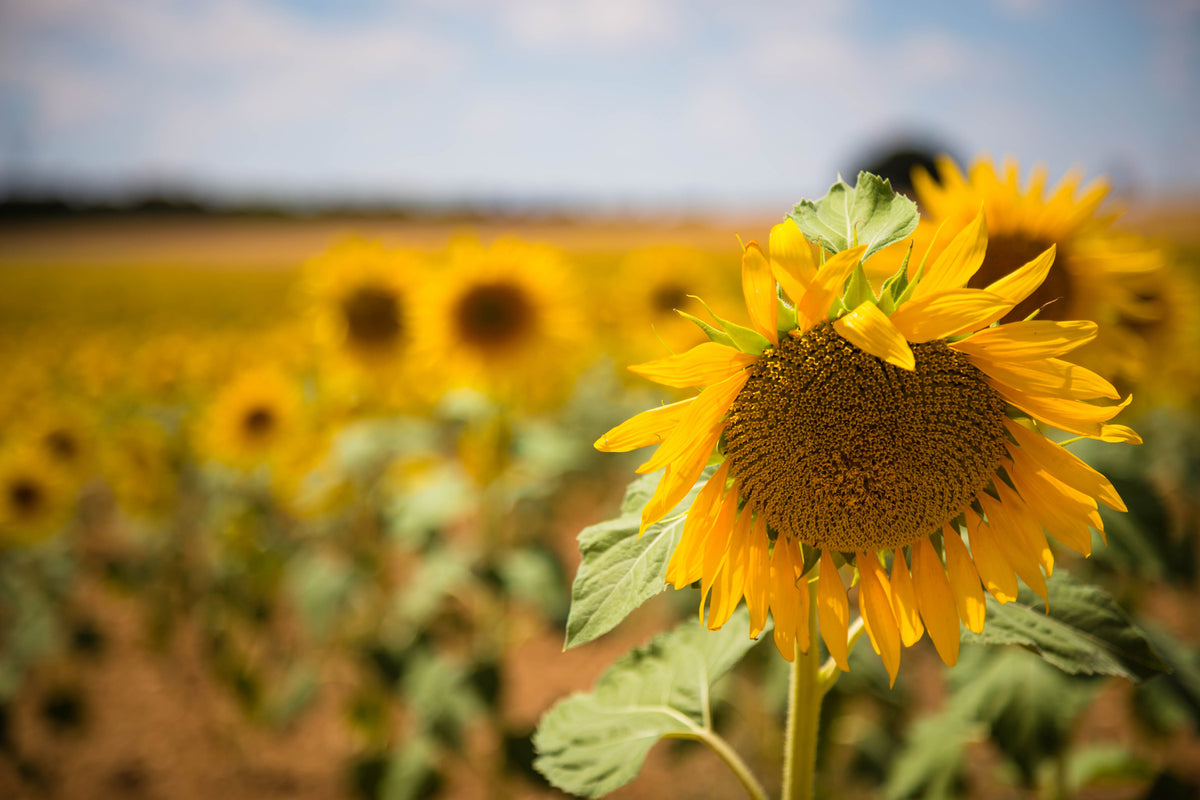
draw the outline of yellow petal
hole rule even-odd
[[[685,411],[695,398],[689,399],[643,412],[638,414],[607,432],[593,444],[596,449],[605,452],[625,452],[649,445],[661,443],[683,418]]]
[[[1098,330],[1096,323],[1088,321],[1068,321],[1026,320],[982,329],[962,341],[952,344],[953,348],[969,354],[989,357],[995,360],[1020,361],[1059,357],[1094,339]]]
[[[1020,448],[1009,446],[1009,453],[1012,461],[1007,470],[1014,486],[1046,530],[1069,546],[1086,555],[1090,554],[1091,540],[1089,528],[1104,529],[1094,498],[1072,488],[1052,475]]]
[[[745,596],[750,619],[750,636],[755,639],[765,626],[770,603],[770,543],[765,518],[759,514],[752,530],[746,555],[748,562],[745,583]]]
[[[890,685],[894,686],[900,660],[901,640],[896,618],[892,609],[890,593],[885,572],[873,553],[857,553],[857,562],[860,576],[859,605],[866,630],[876,652],[880,654],[890,679]]]
[[[1001,381],[985,376],[985,381],[1007,401],[1039,421],[1062,430],[1091,437],[1100,437],[1107,426],[1102,425],[1123,410],[1132,400],[1132,394],[1119,404],[1103,406],[1081,401],[1042,396],[1030,394]]]
[[[1020,448],[1049,473],[1084,494],[1095,498],[1109,507],[1122,512],[1128,510],[1109,480],[1067,450],[1038,433],[1029,429],[1010,419],[1004,419],[1006,426]]]
[[[1042,284],[1053,264],[1056,252],[1056,245],[1051,245],[1046,251],[1017,270],[987,286],[986,290],[1002,297],[1014,306],[1022,302]]]
[[[746,505],[738,515],[733,526],[728,555],[718,579],[714,582],[708,620],[709,630],[717,630],[727,622],[743,596],[748,565],[747,555],[749,550],[752,530],[752,511]]]
[[[713,342],[704,342],[683,353],[629,367],[630,371],[663,385],[679,388],[713,385],[726,379],[755,361],[759,357]]]
[[[1134,430],[1125,425],[1113,424],[1106,424],[1101,427],[1101,432],[1095,438],[1101,441],[1115,443],[1143,444],[1143,440]]]
[[[941,292],[902,304],[890,317],[891,322],[909,342],[920,343],[977,330],[991,324],[1005,315],[1013,306],[1003,298],[990,292],[976,289],[957,289]]]
[[[730,464],[726,459],[718,468],[701,489],[688,512],[680,541],[672,555],[666,575],[666,581],[679,589],[700,579],[702,545],[713,519],[716,515],[724,492]]]
[[[807,595],[806,587],[797,585],[791,549],[782,535],[776,541],[770,564],[771,598],[771,614],[774,621],[774,630],[773,637],[777,648],[783,657],[790,662],[794,661],[796,648],[796,629],[801,593]]]
[[[1021,497],[1003,481],[994,481],[998,495],[1002,514],[1007,515],[1009,525],[1013,526],[1023,548],[1033,556],[1048,578],[1052,575],[1054,563],[1053,553],[1046,541],[1042,526],[1033,515]]]
[[[712,583],[727,557],[737,512],[738,492],[735,484],[726,494],[711,525],[702,545],[701,600],[701,612],[703,612],[704,599],[708,596]]]
[[[679,458],[667,465],[654,493],[643,509],[639,537],[643,534],[648,527],[662,518],[684,499],[698,480],[719,438],[719,430],[713,430],[704,437],[698,438],[691,449],[681,454]]]
[[[856,347],[891,364],[910,371],[915,370],[915,358],[908,343],[883,312],[872,301],[865,301],[855,309],[834,322],[833,326],[837,333]]]
[[[794,303],[803,296],[808,286],[816,276],[817,266],[813,258],[811,248],[794,221],[789,219],[774,226],[771,230],[768,249],[771,269],[775,278]]]
[[[953,594],[945,571],[929,538],[923,537],[913,545],[912,577],[915,588],[918,607],[930,637],[942,660],[949,666],[954,666],[957,662],[960,640],[960,628]]]
[[[968,509],[966,515],[972,557],[984,586],[1002,604],[1016,599],[1018,589],[1016,576],[995,539],[993,531]]]
[[[943,531],[947,570],[960,620],[970,630],[978,634],[983,630],[986,612],[986,605],[979,575],[976,567],[958,532],[945,525]]]
[[[995,379],[1026,393],[1057,398],[1079,400],[1104,399],[1119,399],[1120,395],[1111,383],[1093,371],[1067,361],[1056,359],[1046,359],[1023,361],[996,360],[988,356],[972,355],[971,360],[977,367]]]
[[[845,586],[828,550],[824,550],[820,558],[817,597],[818,606],[817,613],[820,632],[832,659],[844,671],[849,671],[848,657],[848,600]]]
[[[803,298],[797,301],[797,316],[801,328],[806,329],[826,318],[835,299],[841,296],[845,282],[859,263],[868,246],[863,245],[842,251],[834,255],[819,269],[815,278],[808,287]]]
[[[922,276],[920,281],[914,289],[912,297],[918,299],[943,291],[965,287],[983,263],[987,242],[986,219],[982,205],[972,222],[956,235]]]
[[[748,375],[745,371],[739,371],[732,376],[703,390],[689,405],[679,423],[667,437],[649,460],[637,468],[638,474],[647,474],[662,468],[691,448],[698,439],[708,437],[715,427],[719,430],[720,424],[733,400],[745,385]]]
[[[742,262],[742,285],[745,302],[754,328],[774,344],[778,344],[777,318],[778,304],[775,281],[768,261],[757,242],[751,242],[745,247]]]
[[[1035,555],[1024,543],[1020,526],[999,502],[985,493],[980,493],[978,499],[988,519],[987,526],[994,535],[993,540],[999,548],[1005,559],[1022,581],[1047,601],[1047,587]]]
[[[905,646],[911,646],[921,639],[924,631],[911,576],[901,550],[894,552],[891,575],[891,596],[894,614],[899,625],[901,640]]]

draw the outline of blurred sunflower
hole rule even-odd
[[[105,437],[101,454],[101,471],[117,503],[124,512],[133,516],[155,518],[167,516],[174,509],[178,491],[181,456],[166,429],[154,420],[140,417],[121,423]]]
[[[434,283],[419,316],[424,364],[439,372],[445,387],[467,387],[483,391],[505,401],[539,405],[559,395],[585,358],[585,326],[576,305],[577,297],[561,254],[552,248],[511,239],[500,240],[486,248],[474,240],[459,239],[450,245],[447,268]]]
[[[236,377],[218,393],[204,416],[199,434],[199,445],[203,453],[230,466],[250,468],[277,458],[294,438],[301,435],[302,398],[299,387],[290,377],[275,369],[264,368],[242,373]]]
[[[700,580],[710,628],[723,626],[744,594],[756,636],[771,612],[777,649],[788,659],[810,647],[808,580],[800,580],[816,568],[815,614],[829,653],[843,670],[847,669],[849,598],[837,564],[853,562],[859,578],[858,603],[864,627],[894,682],[902,647],[915,643],[926,630],[946,664],[957,662],[960,622],[978,632],[984,624],[983,584],[1001,602],[1015,599],[1018,577],[1043,597],[1054,560],[1042,530],[1084,554],[1091,552],[1091,528],[1103,530],[1096,503],[1125,508],[1108,481],[1040,432],[1042,424],[1094,439],[1139,441],[1131,429],[1107,422],[1129,402],[1101,405],[1091,401],[1118,397],[1102,377],[1060,358],[1096,337],[1094,322],[1022,321],[993,326],[1036,291],[1052,268],[1054,247],[981,289],[965,288],[984,265],[988,238],[981,213],[930,262],[896,274],[875,295],[859,265],[865,246],[842,251],[818,267],[797,228],[787,222],[772,230],[768,257],[754,241],[744,248],[742,286],[753,329],[728,324],[688,352],[631,368],[664,386],[704,388],[696,397],[641,413],[603,435],[595,445],[603,451],[626,451],[654,444],[659,448],[638,472],[665,471],[642,515],[643,530],[683,500],[715,453],[720,463],[690,508],[666,578],[678,588]],[[777,282],[794,304],[777,300]]]
[[[77,485],[92,477],[96,464],[97,436],[97,423],[93,416],[83,407],[73,403],[61,401],[43,406],[25,423],[25,433],[39,448],[47,459]]]
[[[1161,313],[1157,303],[1142,296],[1136,288],[1162,273],[1163,255],[1141,238],[1112,230],[1118,214],[1100,212],[1110,186],[1098,179],[1081,188],[1079,175],[1069,174],[1054,188],[1047,192],[1045,170],[1035,170],[1025,188],[1021,186],[1017,164],[1008,161],[999,173],[990,159],[977,159],[965,176],[949,157],[937,160],[937,178],[920,167],[913,174],[917,202],[925,217],[914,239],[931,246],[936,257],[951,238],[970,223],[982,205],[990,243],[983,263],[968,285],[979,289],[1020,267],[1053,244],[1058,248],[1054,266],[1040,287],[1009,312],[1002,321],[1022,320],[1038,309],[1040,320],[1088,319],[1102,326],[1097,338],[1075,356],[1085,363],[1118,377],[1135,376],[1140,373],[1136,330],[1123,322],[1156,319]]]
[[[54,466],[38,448],[31,446],[12,446],[0,451],[0,547],[28,545],[46,539],[65,524],[73,508],[74,494],[70,477]]]
[[[653,246],[631,251],[618,262],[616,272],[602,275],[604,292],[610,297],[599,312],[607,330],[619,333],[621,350],[633,358],[646,358],[650,354],[645,332],[653,330],[655,337],[673,353],[702,342],[704,335],[694,325],[676,312],[682,310],[696,314],[702,311],[694,297],[703,297],[710,300],[731,294],[719,279],[713,254],[698,249],[680,246]]]

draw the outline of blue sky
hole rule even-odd
[[[873,146],[902,134],[929,138],[962,155],[1016,156],[1025,169],[1041,162],[1056,176],[1073,167],[1149,194],[1198,190],[1200,180],[1200,5],[1193,0],[969,0],[965,2],[729,2],[725,0],[424,0],[325,3],[314,0],[0,0],[0,178],[117,187],[132,184],[189,185],[224,194],[555,201],[634,207],[773,208],[819,192]]]

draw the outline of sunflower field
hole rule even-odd
[[[911,201],[867,172],[766,222],[425,225],[387,220],[4,223],[0,264],[0,792],[3,797],[454,798],[596,797],[1183,798],[1200,794],[1200,250],[1195,214],[1121,216],[1105,185],[981,159],[964,168],[947,159],[914,175]]]

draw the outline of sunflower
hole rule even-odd
[[[167,430],[154,419],[138,417],[122,422],[104,440],[101,455],[101,470],[114,498],[123,511],[135,517],[161,518],[167,516],[175,506],[178,492],[181,457]]]
[[[273,368],[261,368],[240,374],[219,392],[205,414],[199,437],[200,449],[206,454],[228,465],[243,468],[251,468],[278,457],[301,431],[302,396],[299,388],[289,376]]]
[[[865,247],[847,249],[816,265],[799,229],[788,220],[772,229],[767,255],[755,241],[745,246],[742,267],[743,290],[753,329],[724,322],[707,341],[682,354],[633,367],[633,371],[666,386],[703,388],[696,397],[641,413],[600,437],[597,449],[623,452],[657,443],[658,448],[638,472],[665,471],[642,515],[643,530],[683,500],[709,463],[719,463],[692,503],[666,576],[677,589],[699,580],[710,629],[722,626],[745,595],[754,636],[772,615],[776,647],[789,660],[810,647],[808,582],[813,580],[819,632],[840,669],[847,669],[849,601],[839,564],[856,567],[861,621],[894,682],[902,647],[914,644],[926,630],[946,664],[957,662],[960,621],[975,632],[984,626],[984,587],[1001,602],[1015,599],[1018,577],[1044,597],[1054,559],[1043,532],[1085,555],[1091,551],[1090,527],[1103,531],[1096,503],[1125,508],[1109,482],[1040,431],[1043,425],[1091,438],[1138,442],[1134,431],[1108,421],[1129,402],[1098,404],[1118,396],[1107,380],[1060,357],[1097,336],[1093,322],[1032,320],[993,325],[1036,292],[1054,264],[1054,246],[982,289],[966,288],[986,259],[987,235],[982,212],[931,260],[898,272],[875,294],[859,266]],[[779,298],[777,284],[793,302]]]
[[[74,498],[71,479],[53,464],[39,448],[31,446],[12,446],[0,451],[0,546],[27,545],[46,539],[61,527],[69,516]]]
[[[479,389],[507,402],[521,402],[538,405],[558,395],[584,359],[584,327],[577,307],[574,287],[563,256],[555,249],[510,238],[499,240],[486,248],[475,240],[461,239],[451,243],[446,271],[433,285],[419,316],[425,367],[440,374],[445,387]]]
[[[617,263],[615,273],[605,271],[603,288],[609,297],[600,315],[606,327],[620,332],[620,348],[641,359],[652,355],[645,351],[645,331],[653,330],[656,338],[674,353],[703,341],[703,333],[675,311],[684,310],[694,314],[702,312],[694,297],[712,298],[731,294],[720,279],[713,254],[691,247],[663,245],[642,248],[629,252]]]
[[[1010,273],[1054,244],[1057,248],[1055,263],[1043,283],[1004,317],[1003,321],[1021,320],[1037,309],[1042,320],[1089,319],[1102,326],[1099,335],[1075,356],[1085,364],[1118,377],[1136,379],[1144,362],[1144,341],[1126,320],[1154,320],[1162,314],[1157,302],[1147,297],[1141,287],[1161,273],[1163,254],[1139,237],[1118,232],[1112,227],[1119,214],[1101,210],[1110,186],[1100,179],[1081,187],[1080,175],[1069,174],[1055,187],[1047,191],[1045,170],[1035,170],[1023,189],[1015,162],[1007,162],[999,173],[990,159],[977,159],[965,176],[951,158],[942,156],[937,162],[937,177],[918,167],[913,176],[917,202],[925,216],[915,238],[932,244],[934,256],[954,234],[966,227],[983,206],[990,241],[984,261],[967,286],[979,289]]]

